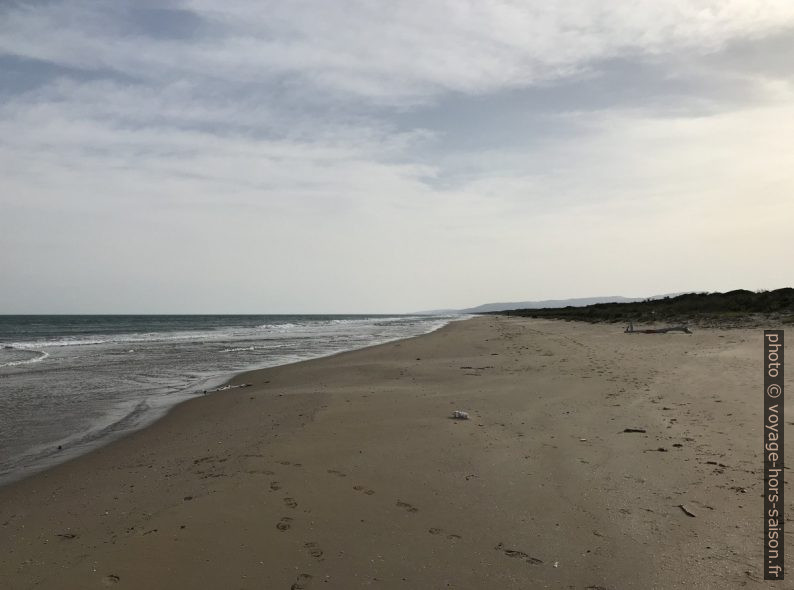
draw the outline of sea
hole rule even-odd
[[[287,364],[431,332],[461,316],[439,315],[87,315],[17,316],[0,316],[0,486],[76,456],[153,422],[175,404],[217,388],[238,372]]]

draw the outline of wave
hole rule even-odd
[[[424,316],[384,316],[382,317],[313,319],[301,322],[265,323],[255,326],[223,326],[195,331],[185,330],[166,332],[129,332],[110,335],[88,334],[77,336],[53,336],[49,339],[45,338],[6,343],[15,349],[22,350],[37,350],[54,347],[91,346],[137,343],[215,341],[228,339],[257,338],[270,335],[288,335],[309,333],[331,327],[345,327],[388,326],[426,321],[431,318]]]
[[[402,324],[411,324],[417,322],[421,322],[435,319],[434,316],[422,316],[404,315],[402,316],[394,316],[344,319],[333,319],[328,322],[332,325],[363,325],[386,326]]]
[[[285,332],[295,328],[299,327],[299,325],[294,323],[285,322],[285,323],[272,324],[268,324],[268,323],[257,326],[257,330],[266,330],[278,332]],[[303,324],[306,325],[312,325],[310,324]]]
[[[140,333],[124,334],[102,339],[98,339],[94,337],[85,337],[81,338],[71,337],[59,339],[15,342],[10,345],[12,349],[27,350],[50,347],[88,346],[106,344],[118,344],[133,343],[191,341],[223,338],[235,335],[229,332],[216,331],[195,333],[191,332],[178,332],[167,335],[160,333]]]
[[[21,349],[10,346],[4,346],[4,350],[17,350],[21,352],[32,353],[38,355],[32,358],[10,361],[0,364],[0,368],[5,367],[11,367],[30,364],[40,362],[50,355],[46,352],[37,350]]]
[[[255,346],[251,346],[247,347],[242,347],[228,348],[218,351],[222,353],[236,352],[251,351],[255,350]]]
[[[375,317],[371,318],[360,318],[338,319],[331,319],[328,323],[332,325],[346,325],[367,324],[371,324],[379,322],[392,322],[407,319],[403,317],[395,317],[391,318],[383,317]]]
[[[69,337],[13,342],[9,346],[20,350],[25,350],[55,347],[90,346],[136,343],[218,341],[251,338],[261,338],[264,332],[274,334],[284,334],[301,329],[310,329],[315,328],[323,322],[312,321],[303,324],[291,323],[263,324],[258,326],[244,327],[227,326],[216,328],[210,331],[185,331],[167,332],[131,333],[119,334],[107,337],[100,337],[88,335],[79,337]]]
[[[327,334],[329,330],[350,329],[358,333],[360,329],[369,327],[396,328],[419,323],[432,324],[437,321],[448,321],[448,318],[435,318],[428,316],[387,316],[383,317],[315,319],[304,322],[265,323],[257,326],[243,327],[224,326],[210,330],[192,331],[122,333],[106,337],[98,335],[66,336],[15,342],[4,345],[5,349],[36,352],[41,358],[19,360],[15,359],[0,366],[13,366],[41,361],[49,355],[43,350],[51,348],[138,344],[146,343],[214,342],[245,340],[271,339],[275,337],[296,338],[313,338],[323,334]],[[239,352],[247,349],[230,346],[220,352]]]

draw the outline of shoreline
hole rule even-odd
[[[654,588],[766,587],[760,579],[760,541],[755,544],[760,467],[754,464],[761,419],[747,393],[755,383],[756,331],[702,330],[693,335],[627,336],[610,326],[488,316],[450,323],[431,333],[320,358],[236,375],[229,384],[252,384],[180,403],[154,424],[68,462],[0,488],[0,577],[12,588],[170,587],[313,588],[557,587]],[[452,410],[469,411],[470,421],[450,420]]]
[[[160,393],[139,401],[128,411],[105,424],[94,425],[91,430],[73,434],[48,444],[39,445],[40,450],[34,452],[36,447],[28,450],[25,455],[16,460],[23,462],[23,467],[0,475],[0,489],[75,460],[150,427],[170,413],[177,407],[194,399],[217,392],[228,385],[239,376],[278,367],[307,362],[419,336],[433,332],[452,322],[469,318],[463,315],[459,318],[447,319],[445,324],[422,334],[388,339],[384,341],[297,360],[275,365],[222,372],[210,377],[205,377],[192,383],[185,383],[178,392],[166,394]],[[146,416],[131,427],[116,429],[117,425],[127,422],[141,404],[146,404],[149,408]],[[62,451],[60,443],[66,445]],[[173,388],[170,386],[163,391]]]

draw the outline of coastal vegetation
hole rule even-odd
[[[689,293],[650,299],[638,302],[616,303],[601,303],[580,307],[569,306],[560,308],[522,309],[494,312],[501,315],[593,322],[610,322],[726,324],[742,325],[761,320],[771,320],[789,324],[794,323],[794,289],[789,287],[770,291],[735,290],[723,293],[715,292]]]

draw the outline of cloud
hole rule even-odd
[[[3,177],[0,260],[6,286],[0,294],[0,311],[401,311],[503,300],[620,293],[642,295],[689,289],[778,286],[791,281],[770,261],[750,263],[765,248],[794,247],[784,225],[794,214],[788,198],[794,183],[786,157],[791,151],[794,70],[774,55],[790,45],[794,8],[789,2],[554,2],[346,3],[210,1],[105,3],[84,1],[6,4],[0,11],[3,101],[0,105],[0,173]],[[51,285],[65,292],[59,309],[52,309]]]
[[[131,76],[160,79],[186,76],[210,78],[235,83],[284,77],[322,91],[389,104],[422,100],[442,92],[486,93],[561,78],[586,69],[592,62],[628,55],[680,54],[699,55],[712,52],[734,39],[752,39],[794,25],[794,6],[782,0],[758,4],[741,1],[657,2],[653,0],[617,3],[575,0],[560,2],[396,2],[384,4],[365,1],[334,2],[271,2],[194,0],[162,12],[130,3],[46,3],[6,8],[0,33],[0,52],[79,68],[112,70]]]

